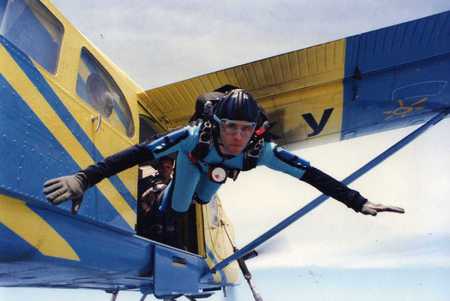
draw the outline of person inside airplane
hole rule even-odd
[[[158,209],[160,205],[161,197],[161,193],[166,187],[172,179],[172,173],[174,165],[174,159],[168,156],[166,156],[159,159],[156,165],[157,169],[157,173],[153,175],[143,178],[140,183],[138,195],[140,196],[139,202],[142,216],[141,221],[137,230],[137,234],[154,240],[162,242],[166,241],[164,233],[169,232],[168,236],[174,231],[174,227],[170,224],[166,223],[164,217]]]
[[[289,152],[271,141],[268,129],[268,123],[262,110],[249,92],[241,89],[235,89],[223,95],[213,108],[206,109],[201,122],[173,131],[149,143],[138,144],[113,155],[74,174],[49,180],[44,183],[44,193],[49,202],[55,205],[69,199],[82,197],[84,191],[106,178],[149,159],[157,159],[178,152],[174,177],[163,192],[161,205],[158,209],[167,214],[180,215],[187,212],[193,201],[203,204],[207,204],[225,181],[229,178],[236,180],[239,172],[249,170],[260,165],[291,175],[313,186],[323,193],[332,197],[357,212],[367,215],[376,215],[380,212],[405,213],[402,208],[371,203],[358,192],[349,188],[342,183],[313,166],[307,161]]]

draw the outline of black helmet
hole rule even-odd
[[[235,89],[224,95],[220,102],[215,106],[214,114],[220,119],[240,120],[258,123],[259,119],[260,119],[261,111],[257,103],[251,94],[247,91],[240,89]]]

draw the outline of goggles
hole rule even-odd
[[[256,123],[254,122],[242,121],[238,120],[220,119],[215,115],[214,114],[214,118],[217,123],[218,123],[225,134],[233,135],[238,133],[239,132],[240,132],[242,136],[247,137],[251,136],[253,133],[256,127]]]

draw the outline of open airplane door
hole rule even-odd
[[[216,196],[207,206],[195,205],[197,230],[198,254],[164,246],[155,245],[153,249],[154,265],[154,295],[163,297],[168,296],[173,296],[177,294],[202,296],[208,295],[224,286],[236,285],[239,281],[237,264],[233,263],[218,272],[214,274],[209,274],[210,268],[234,253],[232,240],[233,238],[233,230],[230,223],[223,210],[219,200]]]
[[[234,253],[233,244],[234,246],[234,230],[230,221],[227,216],[219,198],[216,195],[211,202],[206,205],[202,206],[203,216],[204,245],[206,261],[207,261],[209,267],[211,267]],[[237,264],[235,263],[228,266],[223,270],[213,275],[214,279],[214,282],[219,283],[223,286],[228,285],[235,285],[239,283],[239,272]]]

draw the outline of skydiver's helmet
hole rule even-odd
[[[220,120],[224,119],[231,120],[238,120],[243,121],[254,122],[258,126],[260,125],[262,116],[261,110],[257,103],[253,97],[249,92],[242,89],[235,89],[224,95],[222,99],[216,104],[214,111],[214,117]]]

